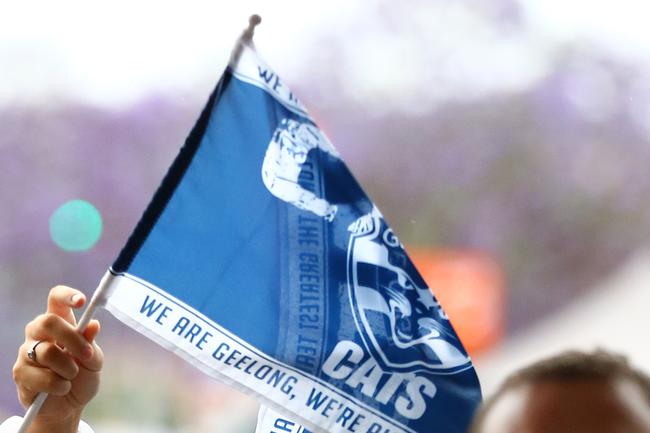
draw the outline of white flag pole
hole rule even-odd
[[[248,41],[248,42],[252,42],[252,40],[254,33],[254,28],[261,23],[261,18],[258,14],[254,14],[249,17],[249,25],[242,35],[242,39],[244,39]]]
[[[98,308],[103,306],[106,302],[108,288],[113,278],[113,274],[109,270],[103,277],[100,282],[76,327],[78,332],[83,333],[93,317]],[[45,392],[41,392],[37,396],[26,412],[21,425],[16,433],[26,433],[29,427],[49,395]]]
[[[232,67],[236,65],[243,50],[245,46],[254,47],[253,41],[254,31],[256,26],[261,23],[261,17],[256,14],[250,16],[249,23],[248,27],[244,30],[238,39],[233,49],[229,63]]]

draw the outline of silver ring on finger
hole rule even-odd
[[[27,355],[27,357],[31,360],[36,363],[38,363],[36,351],[36,347],[37,348],[39,344],[43,343],[43,341],[37,341],[28,352]]]

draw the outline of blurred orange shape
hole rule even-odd
[[[493,346],[501,340],[504,331],[505,299],[505,291],[503,273],[497,262],[487,254],[475,251],[449,251],[412,247],[407,249],[411,259],[445,311],[464,346],[472,356]]]

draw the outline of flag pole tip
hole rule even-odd
[[[260,16],[258,14],[254,14],[250,16],[249,21],[249,28],[254,29],[254,27],[260,24],[262,20]]]
[[[254,14],[250,16],[249,20],[249,24],[243,35],[245,40],[252,41],[253,35],[254,35],[254,31],[256,26],[261,23],[261,18],[258,14]]]

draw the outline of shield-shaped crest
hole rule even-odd
[[[470,359],[458,339],[441,307],[407,256],[401,244],[376,208],[372,212],[356,220],[348,229],[351,233],[348,251],[348,281],[349,293],[357,327],[367,348],[378,362],[389,371],[410,371],[425,370],[440,374],[452,374],[471,367]]]

